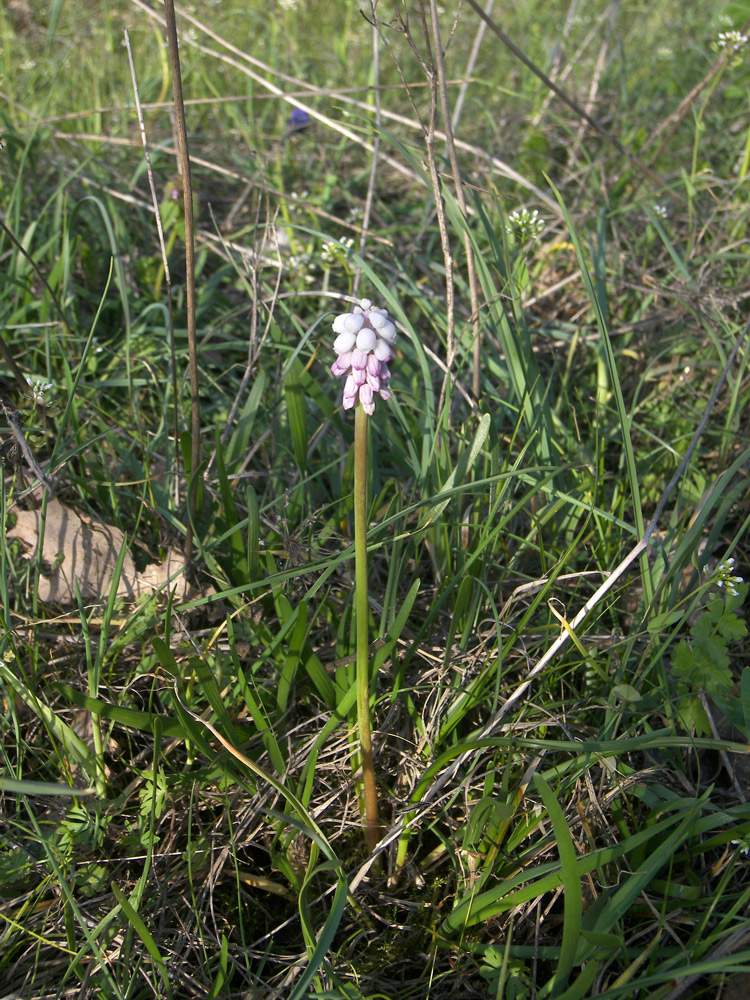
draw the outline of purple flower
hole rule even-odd
[[[375,407],[375,396],[379,395],[381,399],[389,399],[392,394],[388,386],[391,375],[388,365],[392,356],[392,347],[397,341],[396,329],[386,310],[374,308],[369,299],[362,299],[352,312],[338,315],[333,322],[333,330],[337,335],[333,346],[337,357],[330,369],[336,377],[344,377],[343,409],[353,408],[358,399],[367,415],[373,415]]]
[[[308,127],[312,122],[312,118],[307,112],[300,108],[294,107],[287,121],[288,130],[286,135],[302,131]]]

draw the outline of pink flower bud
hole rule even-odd
[[[351,409],[355,404],[359,389],[354,383],[351,374],[346,380],[343,393],[343,405],[344,409]]]
[[[331,371],[334,376],[339,377],[347,374],[348,371],[351,366],[351,361],[350,354],[341,354],[331,366]]]
[[[359,389],[359,396],[360,402],[363,408],[368,415],[372,415],[375,409],[373,395],[373,391],[370,386],[365,384]]]

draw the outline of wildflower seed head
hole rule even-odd
[[[537,209],[530,211],[524,208],[510,213],[508,219],[509,225],[505,228],[509,234],[514,236],[523,244],[539,237],[545,228],[545,221],[540,217]]]
[[[338,315],[333,322],[333,332],[338,334],[333,346],[337,356],[331,367],[332,375],[345,378],[343,393],[343,409],[352,409],[358,401],[369,416],[374,413],[376,395],[385,400],[393,395],[387,385],[392,375],[388,366],[392,356],[392,347],[397,341],[396,329],[386,310],[373,307],[370,299],[362,299],[352,312]]]

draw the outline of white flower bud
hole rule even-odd
[[[339,355],[345,354],[353,349],[357,341],[357,337],[354,332],[346,331],[340,333],[334,342],[333,349]]]
[[[392,345],[396,343],[397,339],[397,332],[394,324],[389,320],[385,320],[377,329],[378,336]]]
[[[382,362],[387,362],[391,360],[392,354],[389,344],[384,340],[378,339],[374,347],[373,352],[377,359]]]
[[[377,337],[374,330],[368,327],[365,327],[360,330],[356,338],[357,349],[369,352],[375,347],[377,341]]]
[[[357,315],[350,313],[345,313],[337,316],[333,322],[333,332],[340,333],[350,332],[356,334],[361,328],[364,322],[364,317],[361,315]]]

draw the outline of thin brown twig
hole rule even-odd
[[[702,955],[702,960],[706,965],[719,958],[723,958],[744,949],[750,940],[750,930],[745,926],[735,931],[723,940],[706,954]],[[673,989],[665,996],[662,1000],[678,1000],[698,981],[702,978],[703,973],[695,973],[683,977]]]
[[[380,143],[380,132],[376,131],[373,144],[370,173],[365,202],[359,245],[359,257],[363,257],[367,239],[367,232],[372,211],[376,181],[379,163]],[[380,83],[380,59],[379,34],[377,27],[373,24],[372,36],[373,40],[373,63],[375,118],[376,129],[380,130],[382,119],[382,113]],[[357,266],[354,275],[352,290],[356,299],[361,277],[361,266]],[[375,11],[374,0],[370,0],[373,20],[375,19]]]
[[[182,84],[174,4],[174,0],[164,0],[168,44],[174,99],[178,147],[182,178],[184,207],[186,270],[187,324],[191,399],[191,458],[190,481],[188,489],[188,511],[185,544],[185,555],[187,559],[191,557],[197,502],[200,455],[200,413],[195,315],[195,244],[192,181]]]
[[[453,138],[453,125],[449,107],[445,68],[436,0],[429,0],[431,25],[435,53],[434,58],[448,154],[459,208],[464,218],[463,239],[470,293],[471,313],[473,317],[473,340],[474,346],[472,391],[474,398],[478,398],[480,390],[481,348],[479,321],[479,303],[477,278],[472,244],[468,226],[468,214],[462,179]],[[448,369],[452,369],[453,353],[447,353],[446,361]]]
[[[17,412],[0,394],[0,407],[16,442],[28,466],[41,483],[48,491],[50,497],[54,497],[56,490],[55,483],[42,469],[35,457],[23,433]]]

